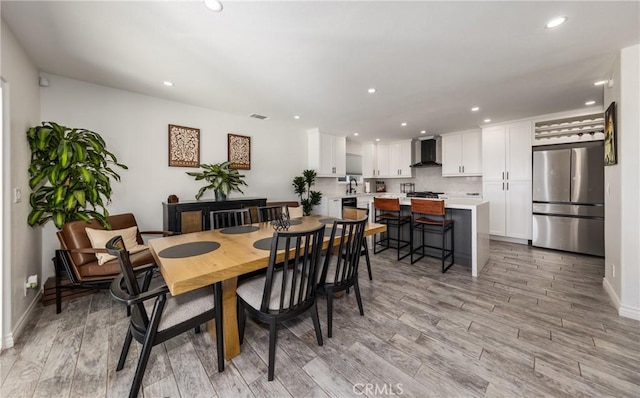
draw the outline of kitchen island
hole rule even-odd
[[[454,264],[470,267],[472,276],[476,277],[488,261],[490,248],[489,235],[490,210],[488,201],[480,199],[471,199],[462,198],[458,199],[445,199],[445,207],[447,214],[451,216],[454,221]],[[403,215],[411,215],[411,198],[400,197],[401,210]],[[439,245],[439,238],[436,242],[435,237],[428,237],[427,242]],[[372,222],[374,215],[372,198],[369,207]],[[403,232],[404,236],[408,237],[410,232],[408,224]],[[417,199],[413,200],[435,200],[433,199]],[[417,239],[413,246],[418,246]],[[383,195],[387,198],[391,195]]]

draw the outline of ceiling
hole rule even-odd
[[[1,15],[40,71],[240,115],[257,113],[275,120],[289,121],[305,129],[316,127],[339,136],[359,133],[359,140],[411,138],[420,136],[420,130],[433,134],[476,128],[488,117],[491,123],[582,108],[589,99],[602,106],[604,88],[593,86],[593,82],[604,79],[620,49],[640,42],[640,2],[628,2],[421,2],[237,1],[223,0],[224,10],[218,14],[207,10],[201,1],[65,1],[1,1]],[[545,23],[555,16],[568,16],[568,22],[555,29],[545,29]],[[173,87],[163,86],[165,80],[175,83]],[[375,94],[366,93],[369,87],[377,88]],[[470,112],[475,105],[481,110]]]

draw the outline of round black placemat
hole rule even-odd
[[[302,221],[297,219],[290,219],[289,222],[290,225],[298,225],[302,224]]]
[[[226,234],[240,234],[254,232],[259,230],[260,228],[257,226],[246,225],[244,226],[238,226],[225,228],[220,230],[221,233]]]
[[[254,242],[253,246],[258,249],[265,250],[270,250],[271,248],[272,241],[273,237],[268,237],[270,238],[264,238]],[[278,243],[278,250],[282,250],[285,249],[286,245],[286,239],[281,239]],[[294,246],[295,244],[295,239],[291,239],[291,245]]]
[[[327,218],[323,218],[319,220],[320,223],[327,224],[332,224],[334,221],[339,220],[340,220],[339,218],[331,217]]]
[[[181,244],[164,249],[158,253],[158,257],[169,258],[181,258],[195,256],[214,251],[220,247],[220,243],[213,241],[202,241],[200,242],[193,242]]]

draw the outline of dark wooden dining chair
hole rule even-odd
[[[215,320],[218,367],[219,373],[224,370],[222,295],[220,283],[175,296],[171,295],[166,283],[145,292],[139,288],[130,259],[128,251],[124,247],[122,238],[118,236],[108,241],[106,245],[108,253],[117,257],[122,273],[111,283],[111,294],[114,299],[131,307],[130,323],[117,366],[116,371],[122,370],[133,338],[140,343],[142,347],[129,395],[130,398],[137,398],[152,347],[211,320]]]
[[[211,224],[211,229],[215,230],[216,229],[245,225],[253,223],[251,212],[249,208],[245,208],[241,209],[235,209],[215,211],[210,212]]]
[[[343,219],[350,220],[358,220],[364,217],[368,219],[369,215],[369,209],[367,208],[343,207]],[[367,238],[364,238],[361,252],[361,256],[365,256],[369,280],[372,280],[372,274],[368,244]]]
[[[256,277],[239,283],[237,288],[238,320],[240,344],[243,340],[247,313],[255,320],[269,325],[269,344],[268,381],[274,380],[275,350],[277,334],[277,324],[310,313],[313,321],[318,345],[323,343],[316,302],[317,270],[322,249],[325,226],[321,225],[311,230],[292,232],[275,232],[272,239],[269,261],[266,275]],[[276,268],[276,264],[288,264],[284,267]],[[288,248],[288,250],[278,248]]]
[[[326,257],[321,258],[323,262],[322,269],[318,274],[318,290],[327,296],[327,313],[328,337],[332,337],[332,318],[334,293],[354,288],[360,315],[364,316],[362,301],[358,283],[358,269],[367,217],[363,217],[358,220],[340,220],[334,221]]]
[[[281,219],[285,214],[288,219],[289,217],[288,205],[281,205],[263,206],[257,208],[259,220],[257,221],[261,222],[267,222],[279,219]]]

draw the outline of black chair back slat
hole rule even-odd
[[[284,214],[288,219],[289,217],[288,205],[275,205],[271,206],[267,206],[257,207],[259,222],[267,222],[282,219]]]
[[[324,237],[324,225],[320,226],[311,230],[295,232],[282,231],[274,233],[272,241],[271,252],[265,280],[265,287],[260,312],[274,312],[269,306],[272,290],[279,287],[278,308],[275,312],[282,313],[294,309],[312,305],[315,297],[315,277],[317,270]],[[273,287],[276,267],[283,263],[282,274],[282,279],[279,286]],[[279,247],[283,246],[282,241],[285,248],[283,261],[278,260]]]
[[[131,263],[128,250],[122,250],[125,249],[124,242],[121,236],[116,236],[106,243],[106,249],[109,254],[115,256],[118,260],[127,292],[132,296],[137,296],[141,293],[136,276]],[[146,328],[149,324],[149,318],[143,303],[139,303],[132,306],[132,318],[138,323],[142,323],[138,326]]]
[[[217,229],[252,224],[253,222],[250,209],[246,208],[242,209],[237,209],[214,211],[210,212],[211,224],[211,229]]]
[[[338,288],[342,285],[349,286],[353,285],[355,279],[357,278],[359,262],[364,236],[364,232],[367,220],[367,216],[357,220],[343,220],[335,221],[332,229],[329,246],[323,267],[320,282],[322,285],[326,279],[330,263],[335,260],[336,267],[334,271],[334,280],[333,285]]]

